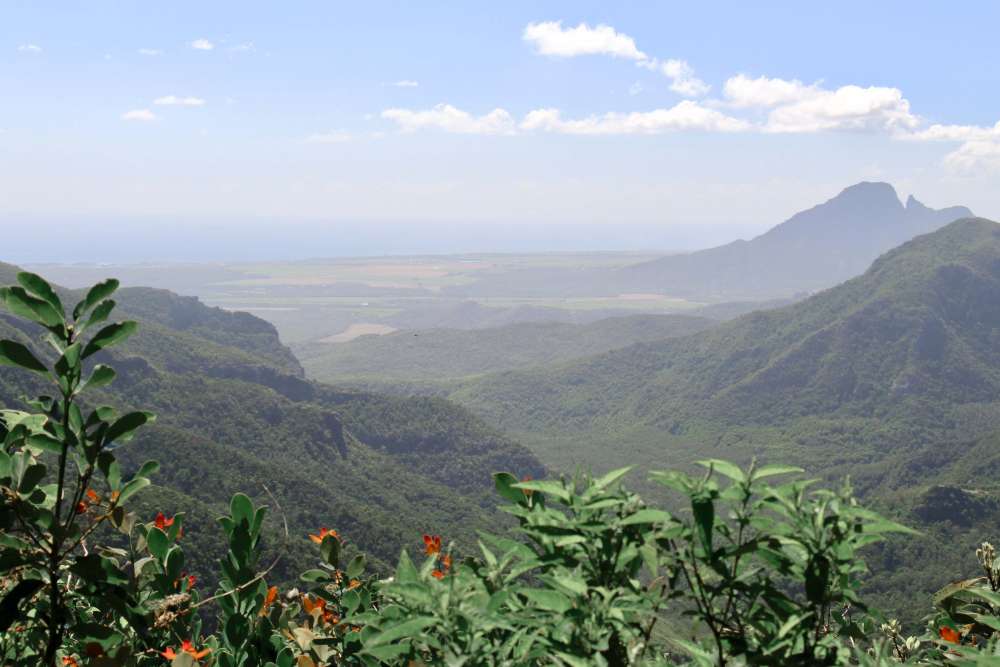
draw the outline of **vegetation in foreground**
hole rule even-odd
[[[274,566],[261,558],[266,508],[237,493],[219,521],[227,553],[220,559],[217,591],[205,594],[185,568],[182,514],[143,522],[126,505],[147,486],[159,466],[151,462],[124,476],[116,454],[154,415],[139,411],[119,416],[109,407],[81,408],[82,393],[115,380],[115,370],[91,358],[126,339],[138,326],[133,322],[106,324],[113,308],[114,279],[95,285],[67,317],[57,293],[36,274],[20,273],[19,285],[0,292],[7,309],[44,327],[59,359],[47,366],[20,342],[0,340],[0,361],[50,379],[54,392],[29,401],[32,411],[0,411],[0,576],[0,654],[8,665],[277,665],[518,665],[753,664],[795,665],[882,664],[992,664],[1000,655],[1000,562],[988,543],[976,552],[985,574],[939,592],[925,635],[905,638],[894,621],[880,624],[858,595],[859,577],[866,569],[858,551],[891,533],[909,530],[860,507],[849,491],[813,490],[790,466],[738,467],[720,460],[704,461],[705,475],[653,472],[653,480],[686,499],[689,512],[673,514],[649,507],[619,484],[627,468],[602,476],[536,482],[498,473],[496,487],[518,524],[516,539],[482,533],[476,549],[465,554],[437,535],[423,535],[424,560],[416,565],[404,550],[394,576],[381,580],[367,573],[364,555],[341,559],[342,536],[327,527],[300,538],[318,546],[317,567],[301,573],[301,589],[280,591],[267,580]],[[125,539],[110,540],[112,528]]]

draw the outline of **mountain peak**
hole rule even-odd
[[[929,210],[929,207],[928,207],[918,200],[911,194],[908,197],[906,201],[905,206],[908,212],[917,211],[922,211]]]
[[[886,182],[878,182],[862,181],[844,189],[835,197],[826,203],[839,202],[837,203],[848,202],[854,204],[866,206],[887,206],[893,208],[903,208],[894,186]]]

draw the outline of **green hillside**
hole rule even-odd
[[[111,355],[101,352],[93,358],[116,366],[120,377],[99,400],[120,408],[139,406],[156,412],[159,421],[120,453],[124,461],[135,467],[150,457],[165,463],[155,492],[144,497],[142,505],[149,513],[189,511],[187,539],[195,545],[195,569],[213,555],[218,544],[214,519],[234,492],[243,491],[262,502],[273,504],[264,488],[265,482],[287,516],[292,536],[287,572],[295,571],[307,549],[305,533],[326,525],[338,529],[352,544],[371,553],[377,564],[394,561],[401,547],[419,542],[421,531],[453,535],[471,544],[473,532],[496,522],[490,473],[507,469],[537,476],[545,473],[536,459],[520,446],[487,427],[462,408],[442,400],[389,398],[358,392],[336,391],[302,379],[302,370],[271,325],[247,314],[226,312],[161,290],[122,289],[119,314],[139,320],[139,332]],[[6,366],[0,369],[0,405],[17,406],[19,396],[39,391],[28,374]],[[28,343],[39,338],[33,326],[3,311],[0,315],[0,336]],[[1,265],[0,283],[13,283],[14,267]],[[47,350],[31,344],[38,355],[45,358]]]
[[[635,345],[577,362],[495,374],[466,383],[451,397],[514,434],[555,468],[582,463],[608,470],[624,460],[641,465],[683,465],[706,455],[793,463],[825,478],[850,474],[868,496],[940,533],[938,545],[951,555],[950,519],[920,511],[937,485],[995,498],[996,482],[975,472],[996,457],[985,457],[1000,422],[1000,225],[983,219],[965,219],[909,242],[879,258],[864,275],[787,308],[751,314],[686,338]],[[918,555],[899,547],[910,556],[895,564],[901,578],[918,566]],[[982,516],[999,517],[988,503]],[[899,596],[914,592],[904,586]]]
[[[531,322],[478,330],[438,329],[397,332],[381,336],[364,336],[346,343],[331,344],[315,343],[296,347],[295,351],[310,377],[327,382],[391,383],[395,381],[410,382],[433,382],[590,356],[639,342],[657,340],[685,335],[706,329],[714,324],[711,320],[683,315],[638,315],[605,319],[585,324],[554,322]]]

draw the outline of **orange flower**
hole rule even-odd
[[[432,576],[439,580],[443,579],[445,577],[445,573],[440,570],[436,569],[432,572]]]
[[[206,656],[211,652],[211,648],[205,648],[200,651],[196,650],[191,641],[185,639],[182,643],[182,650],[198,660]]]
[[[522,493],[529,499],[532,495],[534,490],[528,489],[522,489]],[[530,475],[524,475],[520,481],[525,482],[532,481],[533,477]]]
[[[65,655],[62,659],[62,664],[66,667],[79,667],[79,663],[72,657],[65,657]]]
[[[425,554],[429,556],[440,553],[441,549],[441,535],[430,536],[432,535],[423,534],[423,539],[425,546]]]
[[[161,654],[164,658],[171,661],[175,659],[177,655],[172,647],[167,647]]]
[[[183,581],[186,575],[187,578],[187,590],[192,589],[195,585],[197,579],[195,575],[189,575],[188,576],[186,572],[182,572],[180,578],[175,581],[175,588],[179,588],[182,581]]]
[[[87,503],[82,501],[77,504],[75,508],[76,514],[85,514],[88,508]]]
[[[261,609],[259,613],[262,616],[266,615],[267,611],[277,598],[278,590],[277,586],[271,586],[268,590]]]
[[[173,517],[167,519],[163,513],[159,512],[155,518],[154,525],[159,529],[165,531],[169,527],[173,525],[174,521]]]
[[[100,497],[92,488],[88,488],[85,493],[88,498],[90,502],[95,504],[100,502]]]
[[[357,579],[351,579],[349,584],[347,588],[347,590],[351,590],[357,588],[361,585],[361,582]]]
[[[452,565],[452,560],[450,555],[446,554],[441,558],[441,563],[445,571],[449,571]]]
[[[310,534],[309,537],[313,542],[317,544],[321,544],[327,535],[340,539],[336,530],[330,529],[324,527],[320,529],[319,534]]]
[[[319,610],[319,616],[324,623],[336,623],[340,620],[338,615],[332,611],[326,609],[326,600],[322,598],[317,598],[313,599],[308,596],[303,596],[302,601],[303,607],[308,614],[312,614],[314,610]]]
[[[939,627],[939,636],[945,641],[957,644],[961,642],[961,635],[956,629],[946,626]]]

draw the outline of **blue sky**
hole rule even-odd
[[[1000,219],[1000,76],[999,5],[995,2],[681,3],[508,2],[504,3],[167,2],[0,2],[0,226],[32,221],[78,239],[99,228],[150,239],[184,236],[173,256],[204,239],[208,254],[244,255],[338,253],[335,236],[382,227],[372,240],[341,245],[378,254],[387,229],[413,238],[420,251],[595,247],[691,247],[754,234],[862,179],[886,180],[932,205],[966,204],[982,215]],[[278,224],[292,236],[327,237],[320,246],[274,242]],[[44,248],[23,240],[7,252],[33,259],[49,258]],[[52,251],[65,259],[97,258],[93,247]]]

